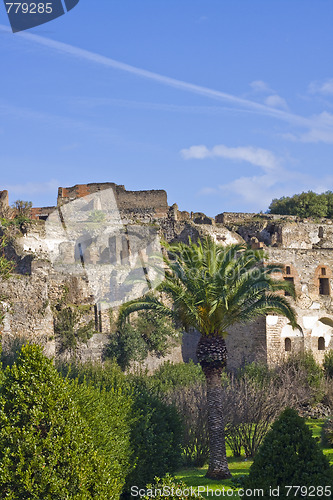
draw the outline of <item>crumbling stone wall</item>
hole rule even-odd
[[[214,219],[201,213],[180,212],[176,204],[169,208],[165,191],[128,191],[122,186],[111,183],[95,183],[58,189],[58,207],[74,199],[106,189],[113,188],[123,224],[146,228],[154,226],[167,241],[195,241],[206,235],[210,235],[220,244],[249,243],[254,248],[264,248],[269,262],[283,264],[290,271],[284,277],[294,279],[297,296],[294,305],[298,316],[299,330],[292,331],[285,318],[270,315],[246,326],[235,325],[229,332],[227,343],[229,354],[229,368],[235,369],[246,361],[263,360],[271,364],[286,356],[291,352],[310,349],[320,363],[326,351],[333,348],[333,224],[329,221],[301,220],[295,217],[260,214],[244,214],[228,213],[220,214]],[[95,320],[97,333],[87,344],[80,347],[79,356],[83,359],[100,358],[110,330],[110,319],[108,310],[97,310],[84,270],[77,272],[80,256],[75,244],[70,242],[62,248],[64,263],[64,271],[54,269],[48,257],[50,249],[57,242],[57,234],[46,237],[44,221],[57,207],[33,208],[32,215],[36,220],[25,234],[17,234],[8,248],[8,256],[13,258],[17,264],[16,275],[7,282],[0,284],[0,294],[6,296],[4,306],[7,310],[2,328],[4,340],[19,336],[26,336],[43,344],[50,354],[55,353],[57,344],[54,335],[54,307],[61,298],[64,285],[69,289],[68,300],[75,305],[90,304],[91,308],[86,318]],[[184,336],[184,345],[173,349],[169,359],[176,361],[194,358],[198,334],[191,333]],[[114,245],[109,240],[105,243],[111,256],[121,263],[124,256],[123,242],[118,238]],[[8,208],[8,193],[3,190],[0,194],[0,210]],[[87,261],[94,258],[93,249],[88,245],[84,250]],[[150,369],[164,361],[149,357],[147,362]],[[320,293],[320,282],[328,286],[329,294]],[[73,272],[69,271],[72,264]]]
[[[149,214],[159,218],[167,217],[168,212],[167,193],[163,190],[128,191],[127,191],[123,185],[118,185],[114,183],[93,183],[89,184],[77,185],[67,188],[59,187],[58,194],[57,205],[60,206],[76,199],[108,189],[112,189],[114,192],[119,211],[124,215],[130,214],[134,217],[140,218]]]

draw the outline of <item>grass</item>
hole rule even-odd
[[[187,485],[195,488],[199,486],[205,487],[205,491],[200,492],[202,496],[208,498],[212,498],[213,494],[215,496],[213,492],[217,490],[227,491],[234,490],[233,495],[229,497],[235,499],[240,498],[237,492],[237,488],[233,484],[233,479],[222,480],[216,481],[208,479],[204,477],[207,471],[207,466],[199,468],[188,468],[179,470],[177,474],[175,475],[177,479],[184,481]],[[238,477],[249,473],[249,469],[253,461],[244,457],[237,458],[233,457],[230,448],[227,447],[227,453],[229,468],[234,480]],[[321,430],[324,420],[312,420],[310,419],[306,421],[312,432],[314,438],[320,442]],[[322,448],[324,453],[329,459],[332,466],[333,466],[333,448]],[[223,494],[218,495],[223,499]],[[207,493],[207,488],[209,489],[208,496]],[[226,493],[224,497],[228,497]]]

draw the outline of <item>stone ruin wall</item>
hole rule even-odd
[[[239,242],[249,243],[254,248],[265,248],[268,253],[270,262],[279,263],[289,267],[296,286],[297,298],[295,305],[301,330],[292,332],[285,319],[270,315],[246,326],[235,325],[230,331],[227,340],[229,355],[228,367],[234,370],[246,361],[262,360],[271,364],[286,356],[286,339],[290,339],[292,351],[310,349],[320,363],[327,349],[333,348],[333,309],[331,295],[319,295],[320,269],[325,267],[330,289],[333,294],[333,225],[328,221],[313,222],[308,220],[302,221],[289,217],[270,216],[259,214],[220,214],[214,219],[200,213],[179,212],[177,205],[168,206],[165,191],[126,191],[124,187],[110,183],[100,184],[91,184],[58,189],[58,207],[80,195],[81,196],[112,187],[115,193],[123,223],[157,224],[163,237],[168,241],[188,241],[189,236],[195,242],[199,237],[209,234],[223,245]],[[2,329],[3,339],[9,341],[20,336],[42,343],[50,356],[56,353],[57,345],[54,333],[54,307],[61,299],[65,287],[70,290],[70,300],[72,304],[90,306],[85,314],[87,320],[97,318],[98,333],[78,350],[81,359],[100,358],[111,328],[109,311],[97,311],[84,272],[79,276],[69,276],[55,271],[48,259],[48,250],[45,238],[45,219],[57,207],[35,208],[35,221],[27,233],[16,238],[9,255],[16,261],[18,273],[7,282],[0,284],[0,294],[8,297],[5,303],[7,311]],[[174,348],[167,358],[174,361],[187,360],[194,357],[198,334],[184,334],[183,346]],[[0,211],[8,208],[8,192],[0,192]],[[152,369],[165,360],[150,356],[147,362],[148,369]],[[320,336],[325,339],[325,349],[317,349]]]
[[[291,340],[291,350],[311,350],[318,362],[322,362],[326,351],[333,348],[333,306],[332,302],[333,286],[332,272],[333,266],[333,250],[326,248],[319,249],[313,248],[269,248],[269,259],[272,263],[279,262],[290,267],[290,276],[294,281],[297,296],[295,302],[291,299],[297,313],[300,330],[292,331],[291,327],[287,325],[287,319],[268,316],[266,320],[267,326],[267,350],[268,358],[272,363],[279,355],[284,356],[288,354],[285,350],[286,337]],[[327,296],[321,293],[319,279],[327,280],[329,288]],[[320,345],[320,338],[324,339],[325,346]]]

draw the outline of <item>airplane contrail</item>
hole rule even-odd
[[[159,83],[166,86],[205,96],[212,99],[229,103],[238,107],[249,109],[255,112],[273,117],[302,127],[311,128],[315,126],[319,128],[332,130],[332,128],[319,123],[310,118],[306,118],[296,114],[281,110],[227,93],[173,78],[121,62],[105,56],[68,44],[30,33],[20,32],[13,35],[10,29],[4,25],[0,25],[0,30],[10,33],[12,36],[19,37],[30,42],[41,45],[70,56],[124,72]]]

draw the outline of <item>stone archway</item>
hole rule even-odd
[[[303,332],[301,328],[297,328],[293,329],[291,325],[287,324],[282,328],[281,333],[281,347],[283,352],[302,352],[304,349],[304,336]]]
[[[313,326],[311,333],[311,348],[314,355],[316,359],[321,363],[325,354],[329,349],[333,349],[333,319],[329,317],[320,317]]]

